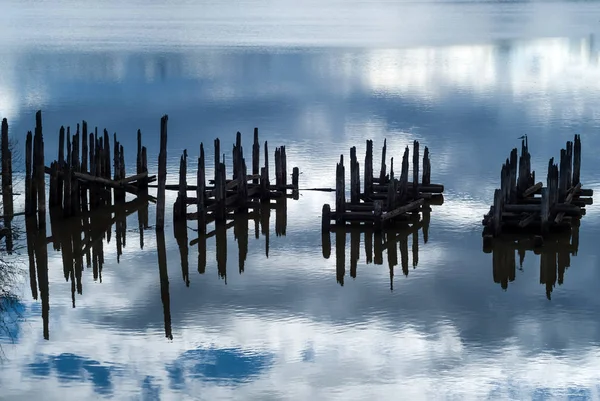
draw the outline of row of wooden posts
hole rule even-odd
[[[573,221],[580,219],[585,213],[585,206],[593,203],[592,189],[583,189],[580,179],[581,163],[581,140],[579,135],[575,135],[574,141],[568,141],[565,148],[560,151],[560,161],[558,166],[551,157],[548,164],[546,186],[541,182],[535,182],[535,172],[531,170],[531,157],[529,151],[527,138],[522,139],[521,154],[517,161],[517,148],[512,150],[501,171],[501,187],[495,190],[494,203],[482,221],[484,242],[488,242],[505,232],[526,231],[539,236],[538,242],[551,231],[558,231],[570,228]]]
[[[346,197],[346,183],[344,159],[342,154],[336,168],[336,197],[335,210],[332,211],[329,204],[323,205],[322,218],[322,231],[330,231],[332,220],[338,225],[345,225],[346,222],[373,225],[376,230],[380,230],[386,225],[392,225],[399,221],[408,221],[411,213],[418,212],[426,202],[430,204],[443,204],[444,185],[431,183],[431,166],[428,147],[424,148],[422,177],[419,183],[420,167],[419,141],[413,141],[412,170],[412,181],[409,181],[409,165],[410,151],[407,145],[402,158],[400,179],[394,177],[394,157],[390,158],[389,173],[386,165],[387,140],[384,140],[382,151],[381,167],[378,175],[373,174],[373,140],[367,140],[364,170],[364,183],[361,193],[360,168],[356,153],[356,147],[350,148],[350,201]]]
[[[269,159],[268,142],[264,141],[264,166],[260,168],[260,147],[258,129],[255,127],[252,151],[252,174],[248,174],[246,161],[243,150],[241,133],[237,132],[236,141],[233,147],[233,170],[231,179],[226,178],[225,155],[221,155],[221,141],[217,138],[214,142],[214,177],[210,182],[212,186],[207,185],[204,144],[200,143],[200,154],[197,160],[197,180],[196,185],[187,185],[187,175],[188,157],[186,149],[180,157],[179,184],[168,188],[179,191],[174,207],[174,218],[176,222],[181,221],[193,220],[197,221],[199,231],[204,230],[207,224],[213,221],[225,221],[233,219],[235,214],[248,213],[249,209],[258,210],[266,203],[270,203],[271,199],[277,199],[291,197],[298,200],[299,167],[293,167],[291,186],[287,180],[287,166],[286,147],[282,146],[275,149],[274,157],[275,161],[275,184],[271,185],[269,173]],[[189,205],[196,205],[196,212],[187,213]],[[188,197],[188,191],[195,191],[195,197]],[[293,191],[289,195],[288,190]]]

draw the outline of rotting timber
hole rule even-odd
[[[409,181],[409,163],[410,151],[408,145],[405,149],[402,160],[400,179],[396,178],[394,174],[394,157],[390,158],[390,166],[388,174],[386,163],[387,140],[384,140],[380,171],[378,176],[373,174],[373,140],[366,140],[366,146],[363,189],[361,193],[360,170],[356,154],[356,147],[350,148],[350,202],[346,199],[344,158],[342,154],[336,169],[336,197],[335,210],[331,210],[330,204],[324,204],[322,212],[322,232],[329,232],[332,228],[331,220],[335,226],[345,226],[346,223],[372,225],[375,230],[379,232],[385,227],[389,227],[399,223],[410,224],[412,214],[419,213],[422,207],[432,205],[442,205],[444,185],[431,183],[431,165],[428,148],[425,146],[422,165],[422,179],[419,183],[420,164],[419,141],[413,141],[412,168],[412,181]]]
[[[264,142],[264,166],[260,167],[260,147],[257,127],[255,127],[252,150],[252,174],[248,174],[248,169],[244,155],[241,132],[237,132],[232,152],[233,171],[230,179],[226,177],[225,155],[221,155],[221,141],[217,138],[214,142],[214,178],[207,183],[205,172],[206,166],[204,144],[200,143],[200,152],[197,163],[196,185],[187,185],[188,154],[186,149],[180,157],[179,184],[165,188],[178,191],[173,213],[176,224],[182,224],[189,220],[197,221],[199,236],[206,235],[206,225],[212,222],[219,224],[239,218],[253,219],[255,214],[260,214],[271,208],[276,208],[281,201],[289,198],[298,199],[299,167],[292,168],[292,182],[288,185],[286,146],[277,147],[274,153],[275,183],[271,184],[269,168],[269,160],[268,141]],[[188,207],[196,205],[196,212],[188,212]],[[196,196],[187,196],[190,191]],[[274,204],[270,200],[277,200]]]
[[[494,192],[494,203],[482,221],[484,227],[483,231],[484,247],[489,247],[494,238],[511,233],[526,233],[532,235],[534,242],[540,246],[548,235],[554,232],[567,231],[585,215],[585,206],[593,203],[592,189],[583,189],[580,179],[581,163],[581,141],[579,135],[575,135],[574,140],[566,142],[566,149],[561,149],[559,165],[555,163],[553,157],[549,160],[545,187],[543,182],[535,182],[535,172],[531,170],[531,156],[529,152],[527,138],[522,140],[521,153],[517,164],[517,148],[512,150],[501,171],[501,187]]]

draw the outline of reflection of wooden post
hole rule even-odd
[[[342,286],[344,285],[345,267],[345,261],[346,233],[344,229],[340,228],[341,229],[336,230],[336,281]]]
[[[331,255],[331,240],[329,231],[322,231],[322,252],[323,256],[325,259],[329,259]]]
[[[260,214],[261,218],[261,232],[265,237],[265,254],[268,259],[269,253],[269,243],[270,237],[269,233],[270,227],[270,203],[261,204]]]
[[[381,232],[382,231],[375,231],[374,234],[373,238],[374,244],[374,264],[377,265],[382,265],[383,263],[383,236]]]
[[[199,231],[198,246],[198,274],[204,274],[206,269],[206,260],[207,262],[206,253],[207,248],[206,243],[206,238],[205,233],[206,229],[204,225],[204,229],[201,231]]]
[[[357,265],[360,258],[360,234],[359,227],[353,227],[350,233],[350,260],[351,264],[350,275],[352,278],[356,278],[357,272]]]
[[[163,309],[165,333],[166,338],[173,339],[172,333],[171,322],[170,300],[168,272],[167,267],[167,261],[165,239],[163,230],[156,230],[157,242],[157,249],[159,270],[161,293],[161,300],[163,305]]]
[[[412,250],[413,268],[416,268],[418,264],[419,258],[419,228],[414,226],[413,225],[412,242]],[[414,223],[417,224],[419,223]]]
[[[407,277],[408,273],[408,240],[407,236],[402,236],[400,239],[399,243],[401,258],[401,263],[403,272]]]
[[[235,216],[234,228],[235,234],[238,244],[238,260],[239,272],[240,274],[244,272],[244,267],[248,252],[248,224],[249,216],[246,214],[240,214]]]
[[[37,230],[37,222],[35,218],[27,216],[26,221],[26,233],[27,249],[29,260],[29,269],[30,287],[33,299],[36,300],[38,299],[38,292],[35,259],[35,238]]]
[[[168,116],[164,115],[161,119],[160,146],[158,165],[158,189],[157,193],[156,230],[164,230],[165,206],[165,198],[167,171],[167,128]]]
[[[366,256],[366,263],[368,264],[373,263],[373,231],[368,229],[364,231],[365,252]]]
[[[276,236],[285,236],[287,227],[287,199],[284,195],[276,200],[276,213],[275,218]]]
[[[174,235],[176,239],[178,246],[180,254],[181,262],[182,276],[187,288],[190,284],[189,275],[189,265],[188,256],[189,252],[188,247],[188,239],[187,228],[186,224],[184,219],[184,221],[178,221],[174,226]]]
[[[227,272],[226,268],[227,262],[227,241],[226,226],[225,222],[215,222],[216,252],[217,264],[219,276],[225,280],[225,284],[227,284]]]

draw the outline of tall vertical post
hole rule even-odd
[[[158,165],[158,183],[157,206],[156,229],[162,231],[164,230],[165,206],[165,199],[167,171],[167,128],[168,116],[164,115],[161,119],[160,136],[160,147]]]

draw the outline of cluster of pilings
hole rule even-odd
[[[376,230],[381,230],[384,225],[392,225],[400,221],[408,222],[411,213],[417,213],[425,203],[432,204],[443,204],[443,185],[431,183],[431,166],[428,147],[424,148],[422,178],[419,183],[420,164],[419,141],[413,141],[412,170],[412,181],[409,181],[409,161],[410,153],[408,145],[405,149],[402,161],[400,179],[394,177],[394,157],[391,158],[389,173],[387,173],[386,158],[387,140],[384,141],[380,171],[378,177],[373,174],[373,141],[367,139],[364,172],[364,185],[361,193],[360,172],[359,164],[356,154],[356,147],[350,148],[350,202],[346,198],[344,158],[342,154],[336,169],[336,199],[335,210],[331,210],[330,204],[323,205],[322,218],[322,231],[330,231],[332,219],[337,225],[345,225],[346,222],[373,225]]]
[[[492,253],[493,279],[495,283],[499,283],[505,291],[508,287],[508,283],[514,281],[516,277],[516,269],[523,270],[523,265],[527,251],[540,256],[540,284],[545,285],[546,296],[550,301],[552,292],[555,286],[563,284],[565,271],[571,266],[571,256],[577,256],[579,241],[579,221],[575,220],[572,225],[571,231],[566,231],[549,235],[541,241],[541,237],[522,234],[505,235],[483,249],[485,253]],[[518,267],[515,255],[515,251],[519,258]]]
[[[195,186],[187,185],[187,173],[188,157],[186,149],[180,159],[179,184],[175,186],[166,186],[165,189],[178,190],[178,195],[174,207],[174,218],[176,222],[194,220],[198,222],[198,230],[200,234],[206,233],[206,225],[211,222],[224,222],[234,219],[236,215],[249,214],[250,208],[255,215],[264,209],[263,205],[270,204],[272,199],[278,200],[290,198],[298,199],[299,168],[294,166],[292,176],[292,183],[288,184],[287,162],[285,146],[277,147],[274,154],[275,164],[275,184],[271,185],[269,171],[269,161],[268,142],[264,142],[264,166],[260,168],[260,147],[257,128],[255,128],[252,152],[252,174],[248,174],[246,161],[241,141],[241,132],[237,133],[232,153],[233,166],[232,179],[226,179],[225,154],[221,155],[220,145],[220,139],[214,139],[214,178],[207,183],[205,173],[206,172],[204,145],[200,143],[200,153],[197,163],[197,181]],[[192,205],[196,205],[196,212],[188,213],[187,208]],[[188,197],[188,191],[195,191],[195,197]]]
[[[349,234],[350,240],[350,277],[354,279],[357,277],[357,267],[361,258],[360,251],[361,236],[363,236],[364,242],[365,264],[384,265],[384,252],[386,252],[390,279],[390,290],[393,290],[394,267],[401,265],[403,274],[408,277],[409,271],[409,237],[411,241],[412,269],[416,268],[419,261],[419,232],[422,232],[424,244],[428,244],[431,209],[429,205],[423,205],[422,214],[413,214],[404,226],[395,226],[382,230],[375,230],[373,225],[334,226],[336,261],[336,280],[343,287],[346,273],[346,240]],[[325,230],[322,234],[322,252],[325,259],[330,259],[332,249],[330,232]],[[400,261],[398,257],[398,248],[400,252]]]
[[[50,163],[48,168],[44,163],[44,146],[41,111],[37,111],[35,133],[28,132],[26,143],[25,208],[26,217],[38,214],[38,224],[40,228],[45,227],[46,205],[45,174],[50,175],[48,204],[51,210],[60,209],[63,217],[84,216],[90,211],[103,207],[112,205],[112,190],[114,190],[114,203],[124,204],[126,192],[147,197],[148,183],[154,181],[156,177],[148,177],[146,148],[141,145],[141,134],[138,130],[137,174],[126,178],[124,150],[114,133],[113,161],[111,158],[111,148],[109,135],[106,129],[99,136],[97,127],[93,133],[88,133],[88,127],[85,121],[77,125],[76,131],[72,136],[70,127],[60,127],[59,135],[58,159]]]
[[[531,171],[531,157],[529,153],[527,137],[522,140],[521,155],[517,165],[517,148],[513,149],[501,172],[501,188],[495,190],[493,205],[482,221],[484,244],[505,232],[526,232],[543,237],[550,232],[570,229],[572,223],[585,214],[585,206],[593,203],[591,189],[583,189],[580,180],[581,152],[581,143],[579,135],[575,135],[574,142],[568,141],[565,149],[561,149],[559,166],[554,163],[554,157],[549,160],[546,183],[545,187],[542,182],[535,183],[535,172]]]

